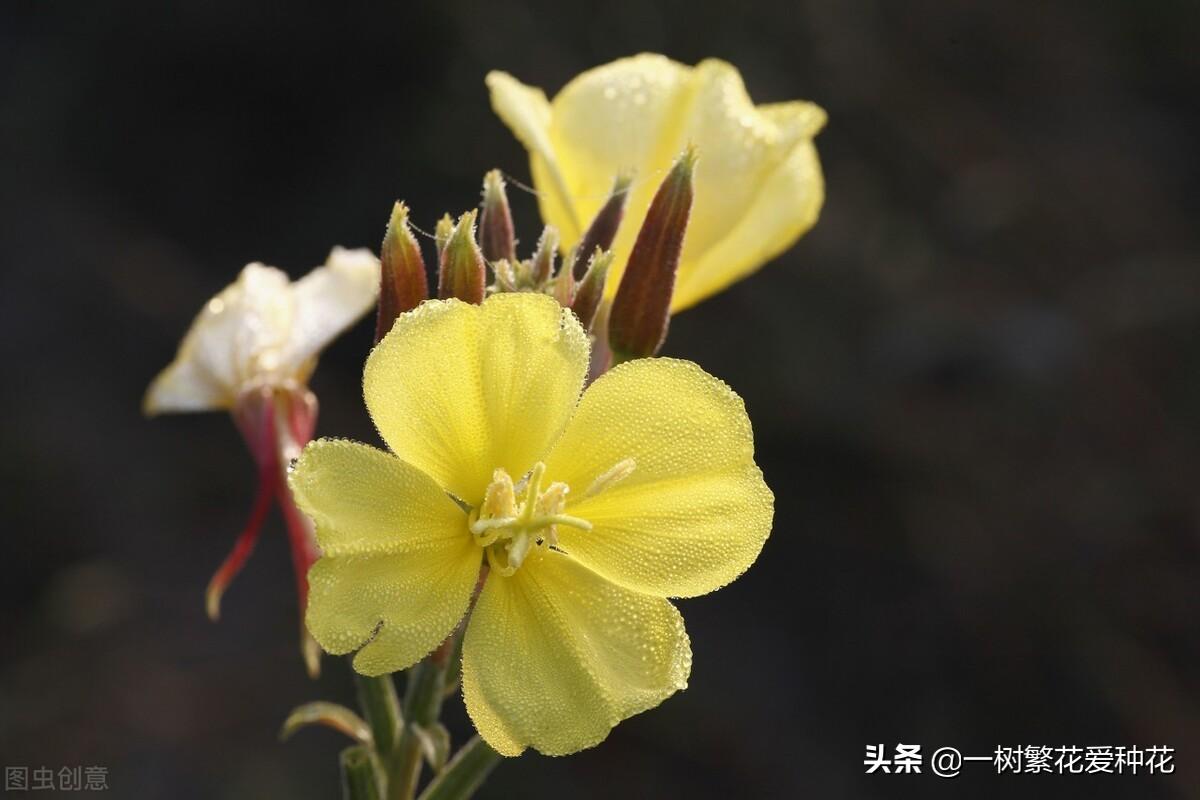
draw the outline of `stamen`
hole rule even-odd
[[[591,498],[603,491],[612,487],[629,476],[636,467],[636,461],[630,457],[622,460],[596,478],[583,494],[581,499]]]
[[[561,482],[553,482],[542,491],[546,468],[543,462],[538,462],[521,482],[515,486],[505,469],[496,469],[479,508],[468,513],[468,528],[476,543],[484,549],[489,566],[499,575],[511,576],[534,550],[546,547],[557,550],[557,525],[564,525],[584,531],[592,531],[592,524],[587,520],[564,513],[569,486]]]

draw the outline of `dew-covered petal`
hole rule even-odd
[[[293,467],[289,481],[296,503],[314,522],[322,556],[310,570],[307,624],[314,638],[328,653],[343,654],[362,647],[353,664],[363,674],[378,674],[409,667],[443,641],[465,613],[480,567],[480,554],[467,532],[465,514],[429,477],[390,454],[353,442],[324,439],[309,444]]]
[[[656,189],[675,159],[690,144],[695,146],[699,158],[695,174],[695,201],[679,267],[672,311],[680,311],[750,273],[791,244],[814,223],[823,199],[823,184],[812,139],[825,123],[825,112],[813,103],[794,102],[754,106],[735,67],[710,58],[692,68],[653,54],[642,54],[590,69],[569,82],[550,104],[548,134],[533,146],[506,115],[501,115],[526,146],[543,160],[552,159],[578,219],[586,225],[603,203],[616,173],[631,172],[634,178],[623,223],[613,247],[616,255],[607,286],[608,296],[614,295],[637,234]],[[543,206],[544,217],[562,230],[564,248],[576,244],[583,229],[553,215]],[[534,168],[534,184],[545,193],[548,188]]]
[[[504,72],[492,71],[485,77],[494,111],[530,153],[531,171],[535,184],[541,188],[538,199],[543,219],[573,240],[582,234],[581,224],[568,189],[564,182],[549,136],[551,109],[544,92],[540,89],[526,85]]]
[[[588,70],[572,80],[554,97],[548,137],[579,219],[587,225],[605,202],[617,173],[630,174],[634,180],[623,223],[616,241],[619,265],[617,274],[610,276],[609,285],[615,285],[654,192],[683,145],[676,146],[681,115],[686,111],[690,69],[660,55],[640,54]],[[564,248],[574,246],[583,231],[578,228],[562,228]]]
[[[144,410],[149,414],[231,408],[239,392],[258,376],[270,373],[279,364],[288,339],[293,317],[293,300],[287,275],[280,270],[255,263],[244,267],[237,280],[209,301],[195,319],[181,343],[175,359],[152,383],[144,400]]]
[[[368,250],[334,247],[324,266],[317,267],[294,284],[295,314],[285,359],[290,372],[297,374],[304,373],[321,350],[374,306],[380,288],[380,267],[378,259]]]
[[[603,579],[567,556],[539,549],[533,552],[513,577],[490,576],[470,618],[463,651],[463,691],[468,712],[482,738],[502,755],[516,756],[528,745],[547,755],[565,755],[598,744],[619,721],[656,706],[687,683],[692,655],[681,617],[669,601],[626,590]]]
[[[547,459],[546,480],[563,481],[571,487],[566,512],[593,523],[590,532],[558,525],[559,544],[566,552],[606,578],[634,590],[662,596],[683,597],[705,594],[735,579],[756,559],[771,529],[774,499],[753,459],[753,436],[741,399],[729,387],[690,362],[671,359],[639,359],[615,366],[587,389],[568,428]],[[635,466],[627,476],[590,497],[587,492],[597,477],[630,458]]]
[[[398,318],[392,330],[371,353],[364,372],[364,391],[367,407],[382,437],[397,456],[427,473],[443,487],[472,506],[479,503],[496,467],[515,477],[523,475],[541,458],[563,429],[581,389],[588,363],[588,339],[574,316],[547,295],[527,293],[496,294],[477,307],[454,300],[428,302]]]
[[[824,180],[812,137],[824,124],[825,112],[813,103],[795,102],[760,107],[755,112],[735,72],[724,64],[712,86],[727,86],[730,102],[724,114],[693,123],[700,161],[696,168],[695,202],[672,300],[673,312],[689,307],[751,273],[789,247],[815,224],[824,201]]]

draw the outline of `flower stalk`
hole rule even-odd
[[[420,800],[463,800],[472,796],[478,790],[492,770],[499,764],[503,757],[476,735],[459,751],[446,767],[430,784],[420,796]]]
[[[347,748],[341,752],[340,757],[344,798],[348,800],[380,800],[379,780],[371,752],[367,747],[359,745]]]

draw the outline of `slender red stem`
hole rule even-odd
[[[253,551],[272,503],[277,494],[278,459],[274,455],[274,416],[268,409],[261,419],[261,434],[258,442],[251,442],[251,448],[258,466],[258,485],[249,517],[233,547],[211,579],[206,591],[206,606],[209,617],[215,621],[219,616],[221,597],[231,581],[238,574]]]

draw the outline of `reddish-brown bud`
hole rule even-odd
[[[587,272],[576,289],[571,307],[586,331],[590,328],[603,295],[606,278],[614,256],[613,252],[596,249],[589,260]]]
[[[399,315],[414,308],[428,298],[428,284],[425,266],[418,244],[409,227],[407,206],[398,201],[394,206],[381,248],[381,289],[379,297],[376,330],[376,342],[383,338]]]
[[[479,242],[484,258],[489,262],[506,259],[511,262],[516,260],[514,226],[503,179],[499,170],[492,170],[485,175],[483,187],[483,198],[479,229]]]
[[[441,254],[439,269],[438,294],[441,299],[456,298],[470,303],[479,304],[484,300],[486,281],[486,267],[484,259],[475,238],[476,211],[471,211],[461,216],[450,235]]]
[[[693,172],[696,159],[694,148],[689,147],[676,162],[653,198],[628,260],[614,300],[608,322],[610,344],[616,362],[650,356],[658,351],[666,337],[669,322],[671,297],[693,200]]]
[[[628,175],[621,174],[616,177],[612,191],[586,231],[575,251],[576,256],[572,264],[572,271],[577,279],[582,278],[584,270],[596,249],[607,250],[611,248],[620,227],[628,197],[631,180]]]

